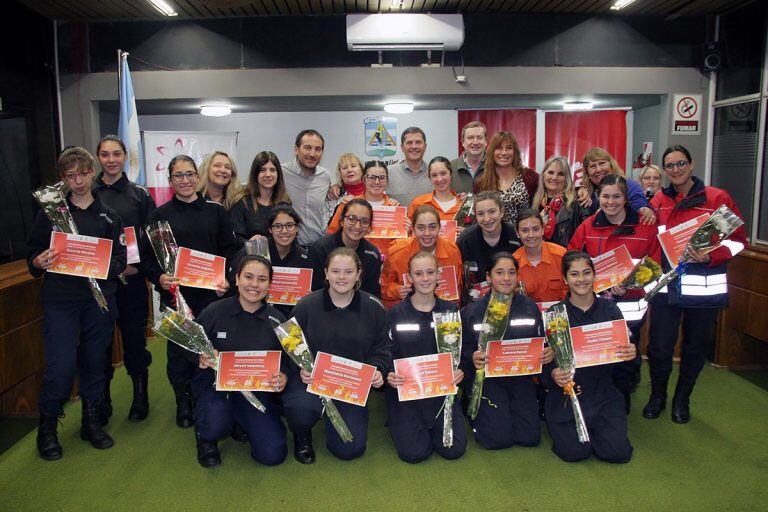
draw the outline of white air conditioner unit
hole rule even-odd
[[[460,49],[464,40],[464,31],[463,16],[459,14],[436,15],[422,14],[394,13],[396,14],[346,15],[347,48],[351,51],[387,51],[426,50],[455,51]]]

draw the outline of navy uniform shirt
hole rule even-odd
[[[461,232],[458,237],[456,243],[460,250],[464,264],[465,278],[463,282],[463,303],[468,303],[473,301],[468,292],[474,285],[485,281],[487,268],[493,254],[506,251],[512,254],[522,245],[513,225],[507,222],[502,222],[502,228],[499,241],[496,246],[491,247],[485,240],[480,225],[474,224]]]
[[[605,404],[615,400],[620,402],[619,410],[623,411],[624,406],[623,397],[613,383],[612,370],[615,363],[576,369],[574,380],[580,390],[579,401],[585,417],[598,415]],[[567,298],[559,304],[565,303],[571,328],[598,323],[624,319],[622,313],[613,301],[596,297],[594,304],[586,312],[575,306]],[[546,413],[547,419],[559,423],[573,420],[573,413],[570,400],[563,391],[551,378],[551,372],[557,365],[555,360],[543,367],[542,376],[542,381],[550,391],[547,396],[546,407]]]
[[[149,217],[148,223],[164,220],[169,222],[178,246],[225,257],[229,267],[243,248],[234,236],[227,212],[218,203],[207,201],[198,195],[197,199],[189,203],[183,202],[174,196],[170,201],[157,208]],[[148,241],[142,243],[141,256],[148,276],[160,294],[163,304],[171,305],[171,294],[159,287],[159,278],[163,271],[156,259],[151,246]],[[204,307],[217,299],[215,291],[183,286],[181,292],[195,315],[199,314]]]
[[[270,259],[273,267],[304,268],[312,269],[313,266],[310,260],[307,250],[302,247],[294,240],[290,250],[284,259],[280,257],[275,243],[273,239],[269,237],[268,243]],[[287,317],[291,317],[294,306],[286,305],[274,305],[275,308]]]
[[[380,252],[369,240],[361,239],[358,246],[355,250],[362,264],[361,289],[379,298],[381,297],[381,288],[380,281],[382,261]],[[314,268],[312,290],[321,290],[325,284],[325,269],[327,258],[335,248],[344,246],[342,239],[342,229],[335,233],[327,235],[311,245],[309,249],[309,256]]]
[[[67,194],[66,199],[70,211],[78,230],[78,234],[112,240],[112,250],[107,280],[96,280],[105,296],[115,294],[117,287],[117,277],[126,267],[126,247],[119,242],[123,229],[123,223],[119,215],[111,208],[102,203],[98,191],[92,191],[95,200],[86,208],[82,210],[71,202],[71,192]],[[33,266],[32,261],[41,253],[50,247],[52,224],[43,211],[38,211],[28,239],[27,265],[31,275],[35,277],[45,276],[42,291],[42,301],[47,302],[62,302],[86,300],[93,297],[86,278],[46,272]]]
[[[326,288],[312,293],[300,300],[293,310],[294,316],[303,330],[310,349],[314,355],[319,351],[373,365],[385,376],[389,367],[391,358],[391,343],[389,337],[385,310],[379,299],[361,290],[355,292],[353,299],[347,307],[337,308],[333,303]]]

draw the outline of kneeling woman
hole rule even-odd
[[[281,410],[278,393],[283,391],[287,381],[285,369],[274,375],[269,383],[276,393],[256,392],[257,398],[266,406],[266,413],[260,412],[249,403],[241,393],[216,391],[214,380],[215,361],[202,354],[199,360],[200,368],[207,369],[194,377],[191,383],[192,392],[195,399],[195,408],[198,461],[204,467],[218,466],[221,461],[216,441],[230,435],[236,422],[240,425],[247,435],[253,459],[265,465],[276,465],[283,462],[287,453],[286,432],[281,420]],[[196,319],[204,328],[216,351],[233,351],[282,350],[273,328],[286,320],[282,314],[264,302],[272,279],[272,268],[270,263],[261,256],[249,255],[241,260],[236,276],[238,295],[215,302],[204,309]],[[287,357],[283,356],[281,367],[287,368]]]
[[[540,430],[536,386],[531,376],[486,378],[483,382],[483,398],[473,425],[476,439],[485,449],[504,449],[515,445],[531,447],[540,443]],[[462,360],[461,367],[465,374],[471,375],[486,365],[486,354],[478,349],[478,339],[491,293],[465,308],[461,311],[463,335]],[[514,293],[508,315],[508,323],[502,339],[518,339],[544,336],[541,314],[535,302],[527,296]],[[518,287],[517,273],[518,263],[509,252],[498,252],[491,256],[486,276],[493,292],[511,296]],[[542,353],[542,364],[550,363],[553,356],[552,350],[547,346]]]
[[[372,383],[373,388],[380,388],[384,382],[383,376],[389,367],[391,356],[390,344],[384,307],[376,297],[359,289],[362,270],[361,262],[355,251],[346,247],[340,247],[333,250],[328,257],[325,268],[326,287],[305,297],[295,306],[293,314],[305,334],[307,343],[314,354],[319,351],[375,366],[376,370]],[[319,397],[307,392],[306,388],[312,381],[311,374],[301,369],[300,377],[290,378],[283,400],[286,421],[294,434],[294,455],[299,462],[307,464],[313,463],[315,459],[311,436],[311,427],[321,419],[322,405]],[[340,459],[349,460],[363,456],[366,446],[368,419],[368,409],[335,400],[336,406],[353,436],[353,442],[344,443],[328,419],[325,422],[327,449]]]
[[[543,369],[543,380],[549,391],[546,403],[546,419],[549,432],[553,442],[552,451],[567,463],[587,459],[593,454],[599,459],[614,463],[626,463],[631,459],[633,449],[627,437],[627,416],[625,412],[623,396],[614,383],[611,370],[618,363],[580,368],[576,371],[567,371],[557,367],[554,363]],[[563,276],[571,291],[564,301],[571,328],[575,327],[623,319],[622,313],[613,301],[596,297],[593,291],[595,277],[594,264],[585,252],[569,251],[563,259]],[[579,399],[590,437],[590,443],[579,443],[573,413],[568,397],[560,391],[572,378],[581,391]],[[625,362],[635,359],[636,349],[631,342],[617,351],[617,356]]]
[[[391,369],[387,377],[386,399],[388,416],[387,422],[399,457],[405,462],[416,463],[426,460],[433,451],[447,459],[456,459],[465,453],[467,438],[464,416],[458,403],[452,408],[454,441],[452,447],[443,446],[443,397],[399,402],[397,388],[406,381]],[[410,258],[408,272],[414,288],[414,293],[388,311],[389,330],[392,341],[392,360],[437,353],[432,313],[458,311],[453,303],[439,299],[435,295],[438,279],[438,262],[433,253],[421,251]],[[459,384],[464,376],[460,370],[454,374],[454,383]]]

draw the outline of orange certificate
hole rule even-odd
[[[710,214],[702,214],[702,215],[676,226],[668,230],[658,234],[658,239],[666,257],[669,262],[673,267],[677,265],[688,243],[698,228],[709,218]]]
[[[435,292],[439,298],[449,301],[454,301],[459,299],[459,292],[455,266],[443,266],[438,268],[438,284]]]
[[[316,356],[312,374],[312,383],[307,387],[307,391],[311,393],[360,406],[365,406],[370,390],[372,380],[376,371],[374,366],[322,352],[318,352]]]
[[[197,288],[212,289],[217,289],[217,284],[222,283],[225,279],[226,258],[217,256],[183,247],[179,247],[176,264],[175,277],[180,278],[180,285]]]
[[[406,224],[407,208],[402,206],[375,206],[373,209],[373,220],[371,228],[371,232],[367,235],[367,238],[383,238],[387,239],[406,238],[407,236]]]
[[[536,303],[538,308],[540,312],[544,313],[546,311],[552,306],[558,303],[560,301],[550,301],[546,302],[538,302]]]
[[[615,320],[608,322],[604,322],[577,327],[571,329],[576,368],[606,364],[620,361],[615,354],[616,350],[620,347],[626,346],[629,342],[626,320]]]
[[[57,231],[52,231],[50,248],[55,249],[58,253],[55,263],[47,272],[99,279],[106,279],[108,275],[112,250],[112,240],[81,235],[70,234]]]
[[[458,224],[456,220],[441,220],[440,223],[441,225],[439,233],[439,236],[447,239],[455,243],[457,238],[457,226]]]
[[[544,342],[544,337],[536,337],[510,340],[488,341],[486,352],[487,357],[485,373],[486,377],[503,377],[528,375],[541,373],[542,365],[541,358]]]
[[[593,287],[595,293],[601,292],[619,284],[630,274],[633,269],[635,264],[632,259],[626,246],[622,246],[602,254],[593,258],[593,262],[595,267],[596,278]]]
[[[127,264],[135,264],[140,262],[140,257],[135,229],[132,225],[124,228],[123,237],[127,252]]]
[[[219,364],[216,376],[216,391],[256,391],[275,392],[275,388],[267,384],[280,370],[281,351],[227,351],[219,353]]]
[[[457,390],[454,382],[452,358],[451,353],[431,354],[393,360],[395,373],[405,379],[404,383],[397,387],[399,401],[408,401],[456,394]]]
[[[310,293],[312,280],[312,269],[306,268],[296,268],[275,266],[273,269],[273,278],[269,290],[267,301],[272,304],[294,305],[302,298]]]

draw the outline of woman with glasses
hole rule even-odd
[[[407,297],[412,293],[413,286],[408,276],[408,265],[411,257],[419,251],[433,252],[438,260],[440,267],[453,267],[456,277],[457,290],[461,290],[462,280],[462,263],[461,252],[456,244],[439,236],[440,220],[438,212],[431,205],[423,205],[415,209],[411,218],[413,229],[413,235],[406,239],[399,239],[391,245],[389,257],[385,259],[382,272],[381,291],[385,306],[389,309]]]
[[[381,161],[367,161],[363,169],[363,180],[365,183],[364,193],[360,197],[364,199],[370,203],[374,209],[378,207],[384,206],[388,207],[401,205],[398,201],[388,196],[385,191],[388,185],[388,170],[386,164]],[[371,243],[378,248],[384,260],[394,239],[384,238],[367,238]],[[328,226],[327,233],[335,233],[342,227],[342,211],[343,207],[341,204],[337,209]]]
[[[747,242],[743,225],[722,242],[718,248],[706,254],[696,250],[688,250],[683,256],[687,264],[678,281],[664,288],[651,300],[652,310],[649,334],[648,357],[651,379],[651,395],[642,415],[649,419],[657,418],[665,408],[668,382],[671,371],[674,348],[682,320],[682,340],[680,370],[672,404],[672,421],[685,424],[690,420],[689,399],[704,362],[705,353],[715,342],[715,323],[720,309],[728,305],[727,262],[741,251]],[[742,217],[731,196],[724,190],[704,185],[703,181],[693,175],[695,164],[689,151],[682,145],[668,147],[662,157],[663,169],[671,184],[653,197],[651,205],[659,212],[659,230],[668,230],[725,205],[738,216]],[[663,255],[663,268],[665,272],[679,265],[678,261],[670,261]]]
[[[203,160],[200,166],[200,179],[198,185],[198,191],[204,199],[210,200],[220,204],[227,212],[243,195],[242,186],[238,180],[235,162],[228,154],[222,151],[214,151]]]
[[[582,185],[577,192],[578,199],[581,205],[589,210],[590,214],[595,213],[599,206],[596,189],[607,175],[615,174],[624,177],[626,174],[613,157],[604,149],[594,146],[585,153],[582,164],[587,173],[587,179],[583,180]],[[644,193],[639,184],[632,180],[627,180],[628,193],[627,199],[631,208],[639,213],[643,224],[656,224],[656,216],[645,197]]]
[[[170,201],[159,207],[150,215],[148,222],[168,221],[178,246],[219,256],[226,257],[228,266],[232,264],[242,246],[235,238],[229,216],[221,205],[205,199],[197,193],[199,177],[194,160],[187,155],[177,155],[168,165],[169,181],[175,195]],[[197,358],[174,343],[167,342],[167,374],[176,397],[176,423],[181,428],[190,428],[194,422],[192,404],[189,392],[189,383],[196,371]],[[149,243],[143,243],[141,257],[145,263],[148,277],[160,295],[162,306],[173,308],[172,286],[178,286],[179,279],[163,272]],[[208,305],[224,295],[229,290],[229,284],[225,278],[214,290],[183,286],[179,288],[195,317]]]
[[[657,165],[649,165],[642,169],[638,179],[645,193],[646,198],[649,202],[655,194],[662,188],[662,171]]]
[[[277,204],[290,202],[286,189],[279,159],[272,151],[261,151],[254,157],[243,197],[230,209],[230,216],[237,238],[243,242],[253,239],[257,235],[266,236],[270,234],[268,219]]]
[[[576,199],[576,193],[571,176],[571,168],[566,158],[562,156],[552,156],[545,163],[539,179],[539,185],[532,202],[532,209],[540,215],[543,223],[543,239],[566,248],[577,227],[590,215],[588,210],[582,207]],[[559,279],[560,272],[558,266],[557,274]]]
[[[341,229],[325,236],[311,245],[309,249],[309,257],[313,267],[313,279],[312,290],[318,290],[323,288],[325,275],[324,270],[328,257],[333,250],[339,247],[347,247],[355,252],[362,265],[362,274],[360,278],[361,289],[377,297],[381,297],[381,290],[379,281],[381,273],[381,254],[377,248],[364,237],[369,233],[373,218],[373,206],[363,198],[355,198],[344,204],[340,213],[341,223]]]
[[[63,406],[69,399],[76,372],[79,374],[79,393],[82,399],[82,425],[79,436],[97,449],[106,449],[113,446],[114,441],[102,428],[99,418],[100,401],[105,385],[105,353],[111,343],[117,308],[115,297],[118,276],[126,267],[126,247],[120,243],[123,226],[122,220],[116,212],[101,202],[98,194],[92,191],[94,172],[94,159],[84,148],[74,147],[64,151],[59,158],[56,169],[70,190],[64,197],[79,234],[112,240],[112,248],[107,279],[98,281],[110,310],[106,314],[99,307],[85,278],[49,272],[57,265],[58,252],[50,247],[53,228],[47,216],[41,210],[36,216],[28,241],[27,265],[31,276],[44,277],[40,297],[43,307],[43,337],[46,363],[38,405],[40,412],[37,446],[40,457],[46,460],[59,460],[63,454],[57,435],[58,418],[63,415]]]
[[[439,215],[441,220],[453,220],[455,215],[463,203],[458,194],[451,187],[451,183],[453,172],[450,162],[447,158],[440,156],[434,158],[429,162],[427,170],[429,178],[434,188],[432,192],[415,197],[408,208],[408,215],[411,217],[415,209],[422,205],[427,204],[435,208]]]

